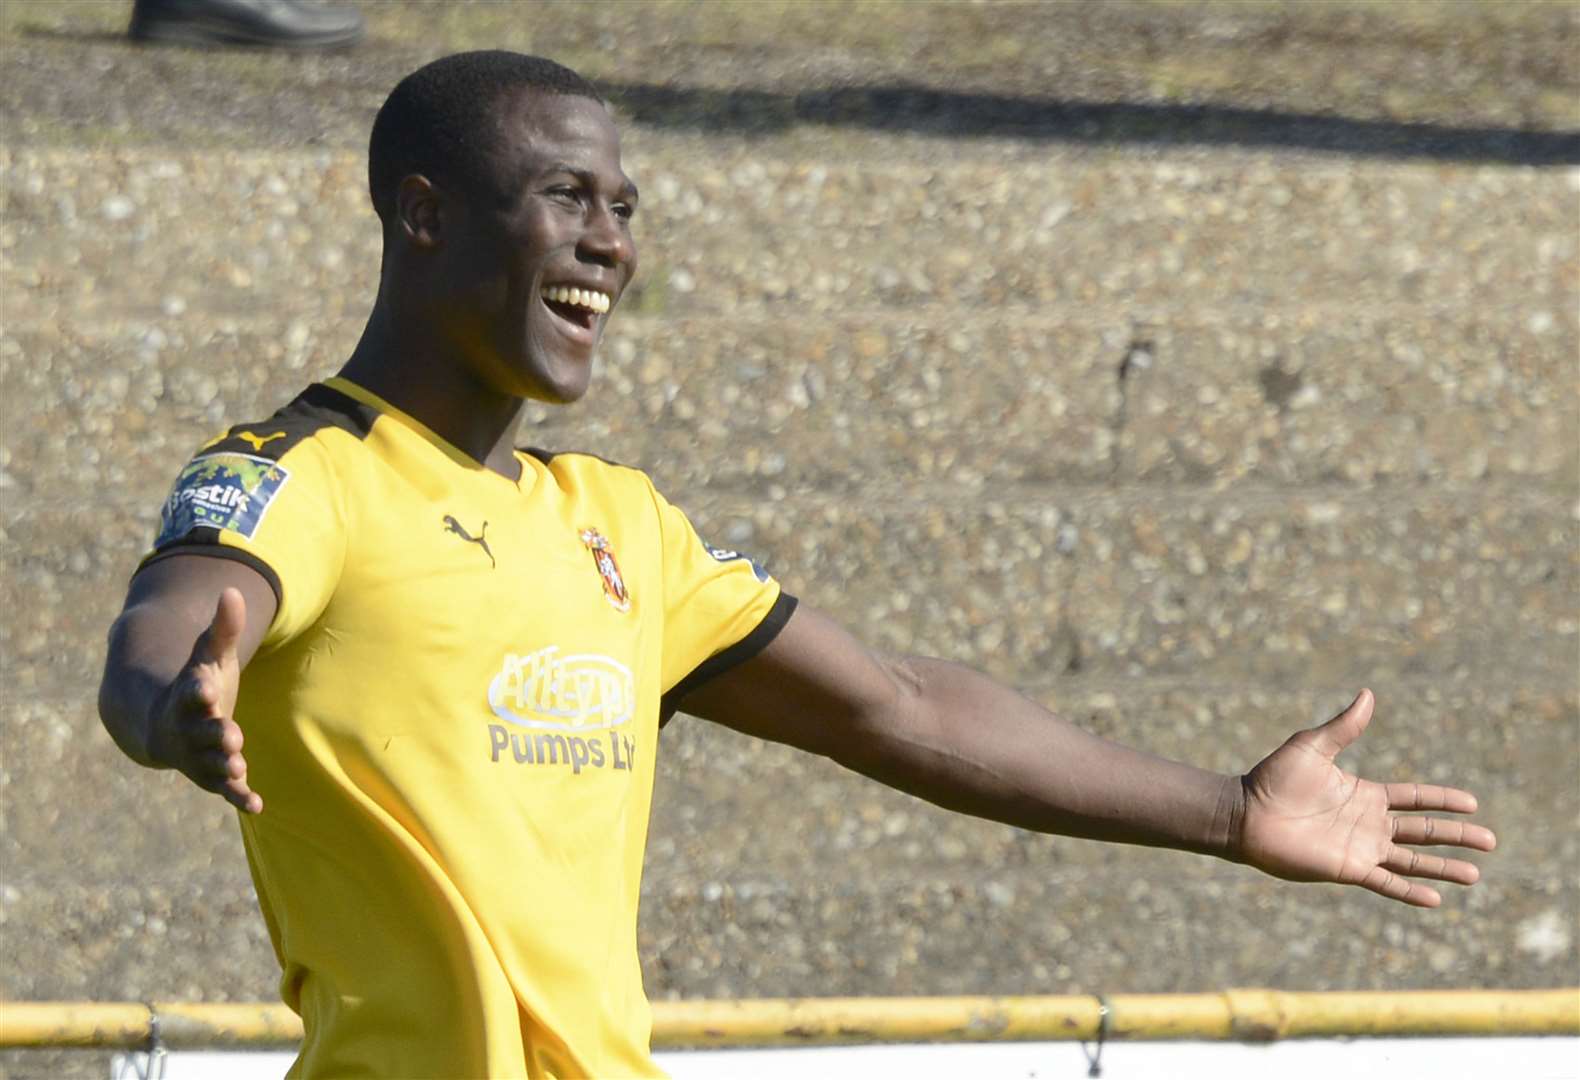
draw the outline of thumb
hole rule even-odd
[[[1349,707],[1333,718],[1312,731],[1316,747],[1331,761],[1365,731],[1372,717],[1375,700],[1369,689],[1362,689]]]
[[[234,658],[246,618],[246,606],[242,593],[234,587],[228,587],[221,591],[214,615],[208,628],[195,645],[193,658],[203,660],[222,661]]]

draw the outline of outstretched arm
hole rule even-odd
[[[1212,773],[1112,743],[1065,722],[1028,699],[965,667],[937,660],[882,657],[864,648],[834,622],[803,605],[763,653],[701,686],[681,703],[686,711],[735,729],[821,754],[869,777],[944,807],[1042,832],[1195,851],[1244,862],[1282,878],[1356,884],[1417,906],[1437,906],[1440,894],[1410,877],[1472,884],[1479,875],[1470,863],[1418,853],[1404,844],[1450,844],[1490,851],[1495,841],[1489,830],[1459,821],[1396,816],[1396,810],[1474,811],[1476,800],[1466,792],[1432,786],[1371,784],[1338,770],[1332,758],[1366,728],[1373,700],[1365,690],[1342,715],[1313,730],[1298,733],[1243,777]]]
[[[275,613],[275,594],[260,574],[239,562],[193,555],[172,557],[152,564],[134,577],[123,611],[111,628],[105,671],[98,696],[101,720],[122,751],[142,766],[178,769],[195,783],[248,812],[261,812],[262,800],[247,784],[242,732],[233,717],[241,672],[256,650]]]

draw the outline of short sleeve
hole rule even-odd
[[[700,538],[684,513],[654,492],[661,524],[664,585],[663,698],[661,716],[671,715],[680,699],[707,680],[756,655],[773,640],[791,616],[796,603],[760,565],[741,552],[714,547]]]
[[[203,448],[181,471],[163,507],[159,534],[138,569],[174,555],[194,555],[234,559],[252,568],[267,580],[278,602],[275,618],[261,645],[274,648],[296,636],[322,614],[340,578],[346,551],[345,521],[332,464],[323,446],[312,437],[272,447],[250,431],[243,437],[223,436]]]

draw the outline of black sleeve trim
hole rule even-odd
[[[527,446],[516,448],[547,466],[556,458],[567,456],[587,457],[609,466],[641,472],[640,468],[621,462],[612,460],[589,452],[576,450],[568,451],[559,451]]]
[[[660,727],[664,726],[678,709],[682,700],[701,685],[758,654],[777,637],[793,613],[798,603],[797,598],[781,591],[773,606],[758,625],[742,639],[705,660],[662,697],[660,707]]]
[[[133,576],[155,563],[174,556],[194,556],[230,559],[247,566],[261,575],[269,585],[275,597],[277,608],[283,603],[282,587],[278,575],[271,566],[250,552],[218,543],[216,539],[206,539],[197,534],[208,532],[217,534],[217,530],[200,529],[152,554],[140,564]]]
[[[362,440],[367,437],[378,415],[376,411],[334,388],[321,384],[313,384],[268,419],[233,425],[222,439],[205,447],[197,454],[198,458],[223,453],[239,453],[257,459],[279,461],[292,449],[325,428],[336,427]]]

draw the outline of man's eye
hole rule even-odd
[[[580,194],[576,189],[569,187],[557,187],[549,190],[548,195],[556,200],[569,203],[578,203],[580,200]]]
[[[612,210],[615,215],[623,220],[630,221],[634,215],[636,211],[635,207],[629,204],[623,203],[613,205]]]

